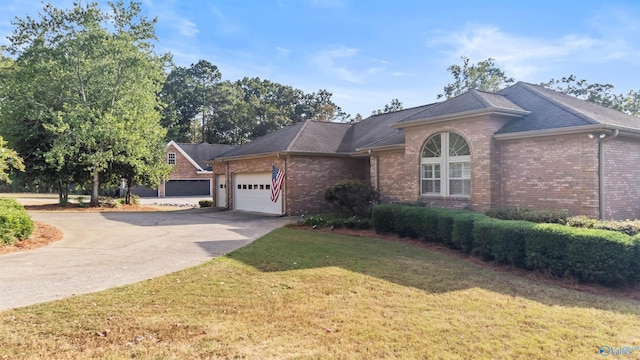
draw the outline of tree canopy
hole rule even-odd
[[[0,135],[0,183],[11,183],[10,172],[12,169],[20,171],[24,171],[25,169],[22,159],[19,156],[16,151],[12,150],[7,147],[7,142]]]
[[[42,180],[58,182],[62,202],[66,201],[65,195],[68,182],[92,183],[91,205],[97,206],[101,175],[120,171],[128,179],[158,178],[165,171],[162,162],[165,130],[159,124],[161,104],[156,96],[165,78],[164,69],[169,57],[156,55],[152,47],[155,40],[154,21],[142,17],[140,3],[133,2],[126,6],[121,2],[109,3],[109,10],[102,10],[96,2],[85,4],[74,3],[71,9],[59,9],[47,3],[37,18],[17,19],[7,52],[16,58],[11,68],[2,72],[7,81],[2,94],[2,121],[10,141],[23,156],[30,169]],[[150,177],[130,176],[130,172],[150,171],[157,168],[156,174]]]
[[[162,124],[168,129],[167,140],[196,143],[201,142],[229,144],[242,144],[293,123],[310,119],[321,121],[348,121],[351,117],[331,100],[332,94],[325,90],[309,93],[265,79],[245,77],[236,81],[220,81],[221,74],[217,67],[204,59],[188,67],[173,67],[159,95],[167,105],[162,114]]]
[[[640,116],[640,90],[636,91],[632,90],[625,94],[617,94],[613,93],[614,86],[610,84],[590,83],[584,79],[578,80],[575,75],[569,75],[558,80],[554,79],[539,85],[588,101],[610,108],[622,111],[635,116]],[[444,97],[449,98],[459,95],[471,89],[475,89],[493,92],[499,91],[515,82],[513,78],[507,77],[504,71],[496,66],[493,59],[489,58],[476,64],[469,64],[469,58],[462,57],[463,62],[462,66],[456,64],[449,66],[447,70],[454,76],[454,82],[445,86],[443,95],[439,93],[438,98]]]
[[[514,78],[507,77],[504,71],[495,65],[494,59],[490,58],[479,62],[476,64],[469,64],[469,58],[462,56],[462,66],[456,64],[450,65],[447,69],[454,78],[454,82],[449,84],[444,87],[444,93],[436,95],[438,99],[444,97],[448,99],[459,95],[471,89],[475,89],[492,92],[498,91],[507,86],[515,82]]]
[[[372,111],[372,115],[378,115],[392,112],[402,110],[403,106],[402,102],[397,99],[392,99],[390,103],[385,105],[383,109],[379,109]]]

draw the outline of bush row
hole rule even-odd
[[[342,217],[331,214],[326,215],[304,216],[300,219],[299,223],[306,226],[329,227],[333,227],[336,229],[345,228],[352,229],[367,230],[372,228],[370,219],[355,216],[347,217]]]
[[[507,208],[505,209],[495,209],[489,210],[486,214],[490,217],[506,220],[521,220],[539,223],[554,223],[566,225],[571,227],[617,231],[630,236],[634,236],[640,233],[640,220],[628,220],[622,221],[593,219],[586,216],[569,216],[566,212],[515,208]]]
[[[489,261],[493,260],[521,268],[545,271],[556,276],[571,276],[583,282],[594,282],[610,285],[640,281],[640,234],[633,237],[618,232],[603,230],[574,228],[558,224],[541,224],[520,220],[503,220],[468,211],[417,207],[402,205],[379,205],[373,208],[372,219],[373,228],[380,233],[395,233],[404,237],[418,238],[427,241],[437,241]]]
[[[11,245],[17,240],[25,239],[29,237],[33,231],[34,225],[32,220],[26,212],[23,206],[13,199],[8,199],[2,198],[0,201],[0,245]]]

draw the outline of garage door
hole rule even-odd
[[[165,196],[199,196],[197,195],[206,196],[211,196],[211,180],[206,179],[204,180],[171,180],[165,183]]]
[[[216,175],[216,206],[219,207],[226,207],[227,205],[226,186],[226,176],[224,175]]]
[[[259,212],[273,214],[282,214],[282,205],[283,191],[276,202],[271,202],[271,173],[258,173],[256,174],[236,174],[234,177],[234,201],[236,210]]]

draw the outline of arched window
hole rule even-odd
[[[421,195],[448,196],[470,196],[471,184],[470,152],[469,145],[463,137],[455,133],[443,132],[434,135],[428,139],[423,148],[421,158]]]

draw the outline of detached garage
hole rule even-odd
[[[233,186],[234,194],[233,198],[235,203],[233,207],[237,210],[257,212],[280,215],[284,213],[282,201],[283,196],[279,196],[275,202],[271,201],[271,173],[239,173],[234,175],[234,182]]]

